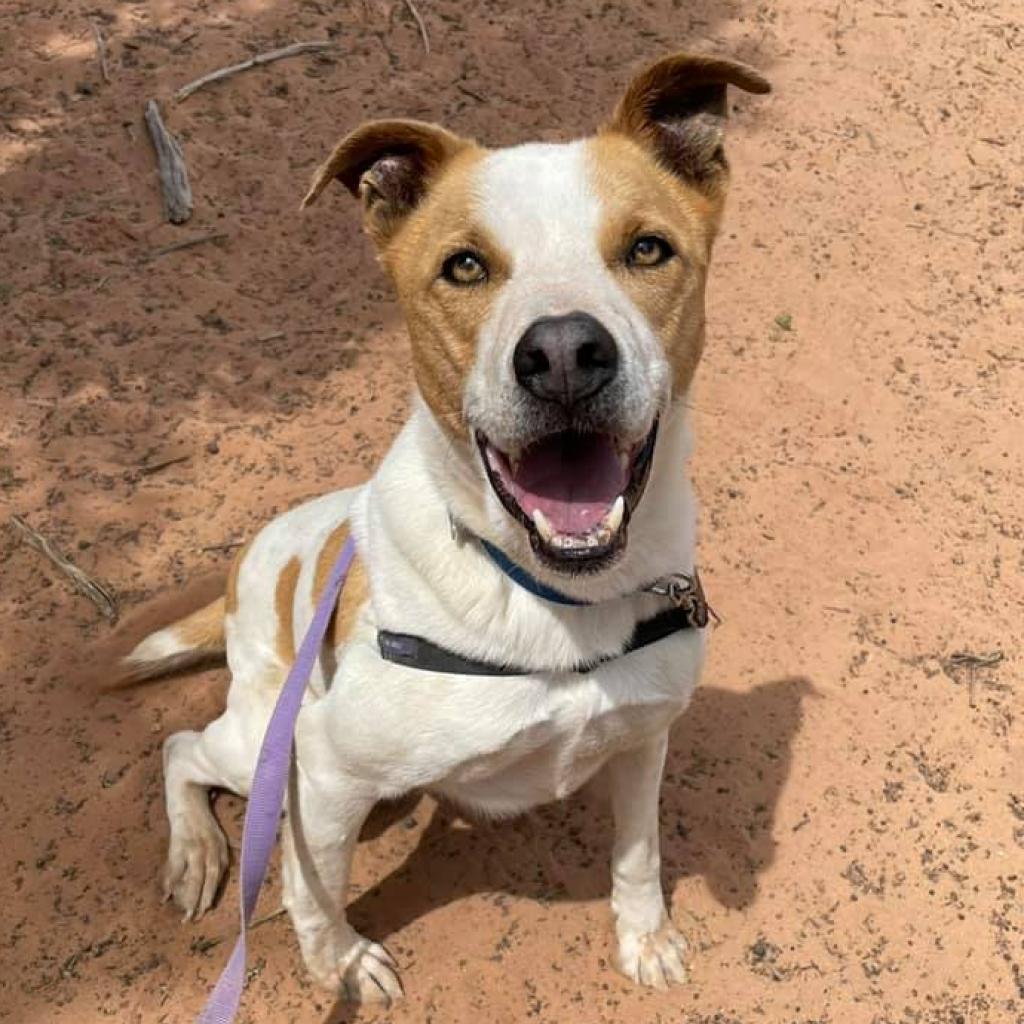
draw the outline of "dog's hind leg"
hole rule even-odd
[[[170,828],[168,855],[163,874],[163,890],[166,898],[173,898],[189,920],[202,916],[212,905],[228,862],[228,844],[210,806],[209,791],[213,787],[228,789],[244,796],[247,791],[257,756],[252,739],[247,740],[238,714],[230,709],[200,732],[186,731],[173,734],[165,741],[163,752],[166,809]]]

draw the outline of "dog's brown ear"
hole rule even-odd
[[[362,203],[367,230],[378,240],[386,239],[401,220],[420,202],[430,185],[448,161],[472,144],[436,125],[410,120],[384,120],[365,123],[339,142],[332,153],[316,172],[309,190],[302,203],[303,208],[310,206],[333,179],[337,179]]]
[[[604,129],[629,135],[650,148],[665,167],[705,191],[714,192],[722,185],[728,168],[723,148],[724,122],[727,115],[726,91],[729,85],[760,94],[770,92],[770,83],[755,70],[743,64],[726,59],[681,53],[656,62],[633,79]]]

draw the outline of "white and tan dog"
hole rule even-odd
[[[319,984],[365,999],[400,996],[396,966],[383,947],[358,935],[345,918],[346,883],[359,830],[375,802],[421,788],[488,816],[510,815],[571,793],[604,768],[616,819],[610,896],[617,930],[616,965],[632,979],[659,987],[684,980],[684,943],[666,913],[660,878],[658,802],[669,727],[688,703],[698,679],[705,645],[701,629],[682,629],[623,655],[638,625],[666,610],[666,599],[643,589],[666,573],[694,571],[695,503],[684,469],[690,444],[684,403],[703,344],[705,279],[728,182],[722,140],[727,85],[764,93],[769,85],[758,73],[732,61],[678,54],[638,75],[598,135],[566,144],[528,144],[493,152],[433,125],[408,121],[369,122],[343,140],[315,176],[307,206],[336,178],[361,200],[366,224],[408,319],[418,393],[415,411],[369,483],[314,500],[273,520],[238,557],[224,598],[144,640],[127,659],[127,672],[148,677],[225,650],[232,677],[225,713],[200,732],[177,732],[165,745],[166,802],[171,832],[164,886],[191,918],[210,908],[227,864],[227,843],[208,802],[211,786],[247,794],[267,719],[333,562],[350,533],[359,551],[299,719],[284,843],[284,894],[307,966]],[[457,657],[517,671],[497,678],[400,664],[381,655],[378,631],[413,635]],[[564,604],[544,587],[586,604]]]

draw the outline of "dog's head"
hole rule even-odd
[[[660,416],[689,386],[704,343],[704,282],[729,178],[722,143],[728,85],[763,94],[770,86],[756,71],[728,60],[678,54],[656,63],[632,81],[607,123],[591,138],[564,144],[530,144],[490,151],[434,125],[402,120],[368,122],[341,141],[315,177],[303,205],[310,205],[333,179],[338,179],[362,202],[365,224],[399,293],[411,335],[415,375],[425,403],[459,449],[471,456],[481,501],[505,530],[525,530],[540,563],[563,572],[595,571],[609,566],[625,547],[629,520],[641,499],[651,467]]]

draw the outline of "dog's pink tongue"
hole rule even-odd
[[[612,440],[607,436],[560,434],[546,439],[525,453],[511,482],[512,494],[527,516],[539,509],[557,532],[564,534],[585,534],[601,520],[617,496],[627,488],[628,473],[619,460]]]

